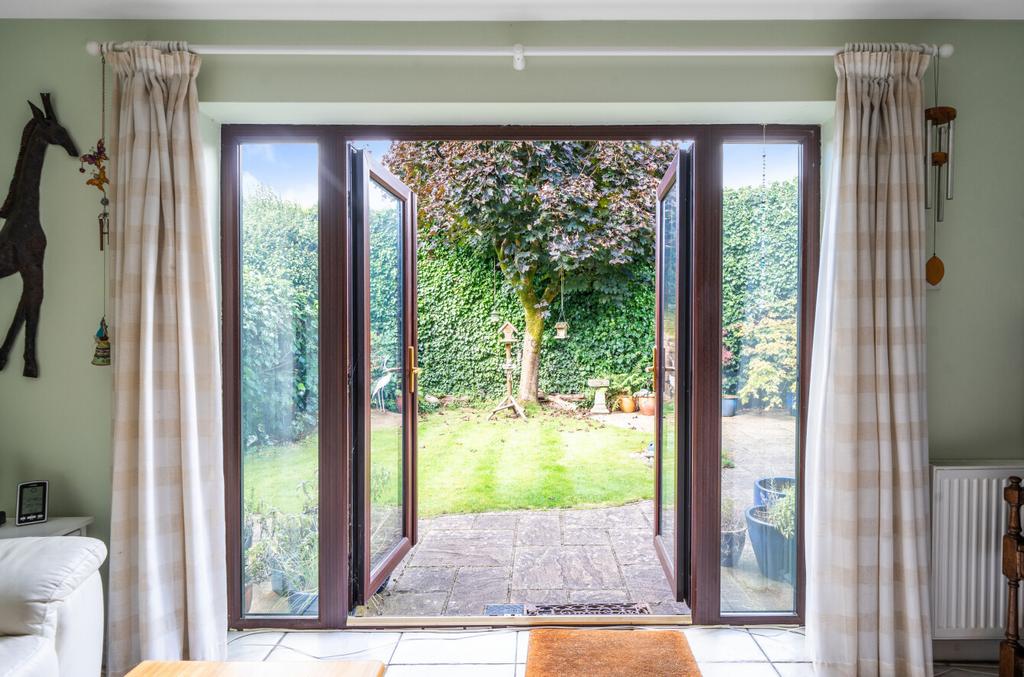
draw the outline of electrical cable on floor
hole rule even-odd
[[[982,671],[978,669],[983,666],[967,663],[937,663],[936,667],[942,666],[944,670],[934,672],[934,677],[940,677],[955,671],[959,673],[964,673],[976,675],[983,675],[987,677],[993,677],[998,676],[998,668],[993,666],[992,671]]]

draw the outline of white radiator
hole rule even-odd
[[[1002,495],[1007,477],[1014,475],[1024,477],[1024,462],[998,461],[966,464],[936,463],[931,465],[931,582],[933,639],[999,639],[1003,638],[1007,599],[1006,583],[1001,571],[1001,540],[1007,526],[1007,509]]]

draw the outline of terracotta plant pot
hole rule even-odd
[[[636,411],[637,407],[636,401],[634,397],[630,395],[621,395],[619,399],[619,408],[624,413],[632,413]]]
[[[656,400],[654,396],[645,396],[637,398],[637,399],[641,415],[650,416],[654,416],[656,411]]]

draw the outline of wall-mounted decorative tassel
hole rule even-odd
[[[108,332],[108,326],[104,316],[100,322],[99,327],[94,337],[95,343],[94,355],[91,364],[98,366],[109,366],[111,363],[111,347]]]

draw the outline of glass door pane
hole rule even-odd
[[[660,432],[658,445],[659,449],[660,503],[658,516],[662,538],[668,543],[674,544],[676,527],[676,480],[677,460],[676,399],[674,357],[677,336],[676,319],[678,308],[677,292],[679,277],[678,239],[679,195],[677,187],[673,185],[661,202],[660,243],[661,263],[658,279],[658,314],[660,318],[658,337],[658,354],[661,359],[657,361],[658,421]],[[670,560],[675,557],[674,548],[666,548]]]
[[[656,245],[655,393],[657,408],[655,427],[655,547],[677,601],[688,601],[690,573],[689,554],[689,492],[690,462],[689,458],[687,380],[689,376],[689,305],[688,300],[690,217],[691,208],[690,151],[685,147],[680,149],[662,181],[658,191]]]
[[[799,349],[801,144],[751,142],[723,144],[721,376],[722,386],[721,451],[721,610],[722,614],[794,613],[797,584],[798,466],[799,418]]]
[[[319,358],[319,206],[318,183],[319,150],[317,143],[245,143],[239,149],[241,187],[240,222],[241,276],[240,302],[242,545],[242,615],[318,616],[319,581],[318,456]]]
[[[368,188],[370,325],[370,377],[371,383],[369,469],[370,523],[370,569],[379,568],[390,551],[395,548],[402,536],[403,439],[402,408],[406,382],[404,370],[403,345],[402,242],[403,203],[371,177]]]
[[[415,540],[415,472],[416,390],[415,199],[410,190],[373,158],[370,150],[352,151],[351,160],[355,287],[357,298],[353,319],[355,375],[353,386],[355,455],[356,465],[353,492],[354,531],[355,603],[362,604],[372,596],[408,552]]]

